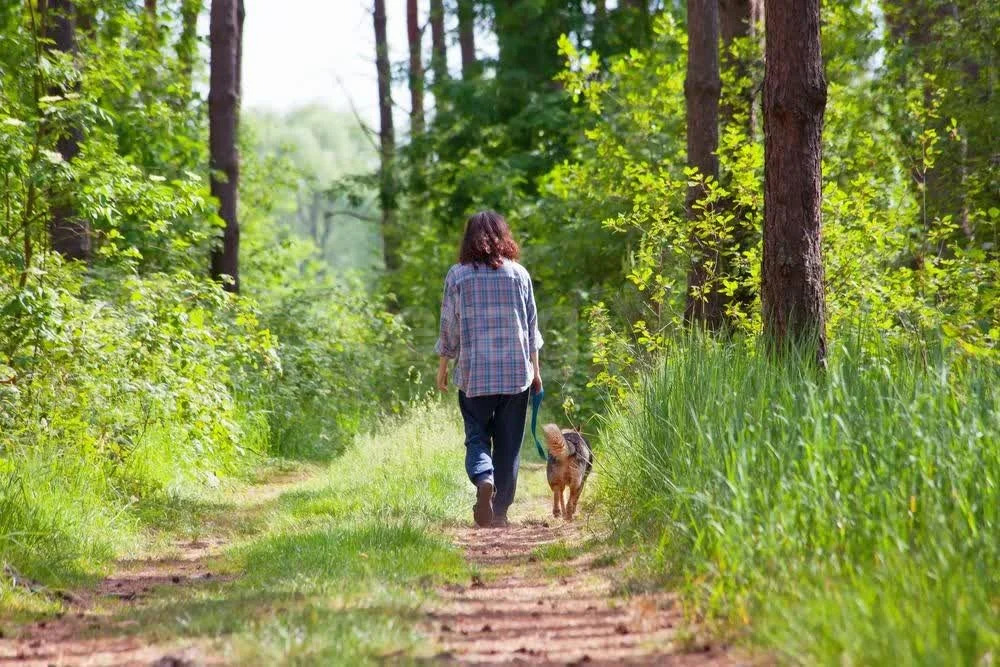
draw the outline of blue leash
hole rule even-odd
[[[531,428],[534,441],[538,455],[544,460],[547,460],[547,455],[537,435],[537,419],[538,413],[542,400],[545,395],[544,389],[540,389],[537,393],[532,392],[532,409]]]

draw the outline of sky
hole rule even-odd
[[[350,111],[352,100],[359,116],[371,126],[377,125],[378,110],[376,73],[374,62],[374,32],[370,0],[245,0],[246,17],[244,27],[243,104],[248,107],[284,111],[317,101],[338,110]],[[387,0],[388,29],[391,60],[401,64],[407,57],[407,49],[404,0]],[[405,85],[397,84],[394,95],[397,106],[405,106],[408,101]],[[406,122],[397,109],[398,125]]]

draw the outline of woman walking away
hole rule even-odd
[[[440,333],[435,349],[440,358],[437,379],[438,388],[445,392],[448,385],[448,359],[455,359],[454,382],[459,390],[459,405],[465,426],[466,472],[478,491],[473,513],[476,524],[482,527],[507,527],[507,512],[515,496],[519,464],[519,453],[524,431],[529,389],[540,390],[542,385],[537,354],[543,342],[537,326],[537,315],[531,279],[526,269],[518,263],[519,249],[504,218],[493,211],[484,211],[469,217],[459,252],[459,263],[451,267],[446,278],[441,312]]]

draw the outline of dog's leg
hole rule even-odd
[[[577,506],[578,500],[582,490],[582,486],[571,486],[568,502],[567,501],[565,516],[567,520],[572,520]]]
[[[562,506],[563,490],[561,486],[553,486],[553,516],[559,518],[562,513]]]

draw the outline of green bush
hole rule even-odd
[[[1000,579],[1000,365],[977,363],[942,350],[883,348],[879,357],[862,352],[878,345],[856,341],[835,348],[827,373],[819,375],[797,360],[778,361],[748,352],[745,345],[693,341],[676,345],[611,414],[602,435],[599,457],[604,508],[623,536],[633,536],[655,574],[686,583],[686,594],[701,608],[734,622],[751,622],[754,635],[794,661],[827,664],[975,664],[1000,647],[996,623]]]

